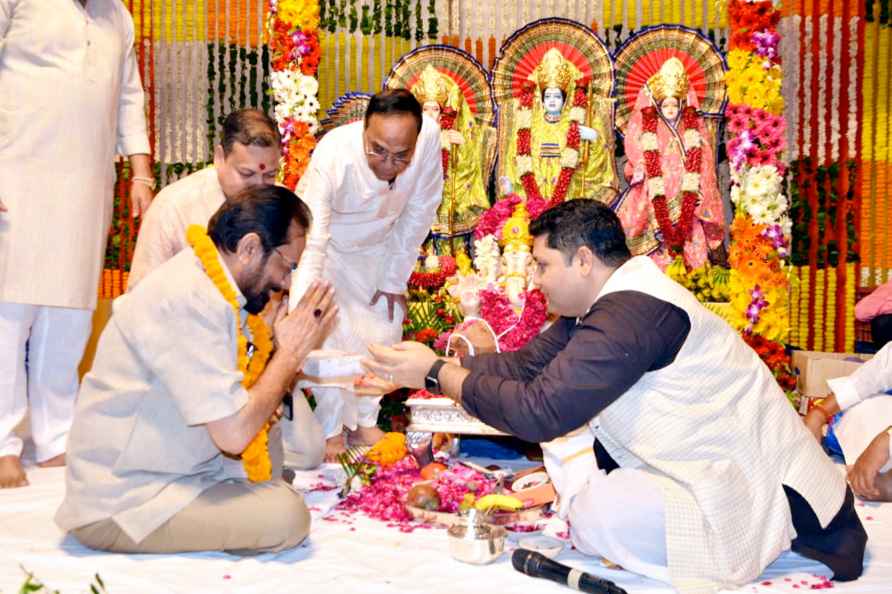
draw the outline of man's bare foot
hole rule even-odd
[[[28,482],[26,474],[21,464],[20,457],[10,455],[8,456],[0,456],[0,489],[5,488],[14,488],[28,486]]]
[[[342,432],[341,434],[331,437],[326,440],[324,462],[337,462],[337,457],[338,455],[346,452],[346,441]]]
[[[349,440],[352,445],[363,445],[372,446],[384,437],[385,433],[378,427],[368,427],[358,426],[356,430],[349,432]]]
[[[66,456],[64,452],[60,454],[42,462],[37,463],[37,466],[44,468],[51,467],[60,467],[66,465]]]

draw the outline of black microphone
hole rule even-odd
[[[617,586],[614,582],[591,575],[582,571],[554,561],[537,552],[526,549],[518,548],[512,555],[512,564],[515,569],[529,576],[547,579],[582,592],[593,594],[627,594],[625,590]]]

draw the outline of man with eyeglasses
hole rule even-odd
[[[252,316],[264,310],[272,294],[288,287],[292,270],[301,258],[311,220],[310,210],[287,189],[278,186],[253,186],[226,201],[207,223],[207,234],[191,232],[188,246],[115,302],[113,315],[103,332],[93,367],[83,380],[68,444],[69,455],[65,497],[56,515],[57,524],[89,548],[122,553],[169,553],[199,551],[228,551],[235,554],[273,552],[297,546],[308,534],[311,516],[301,495],[282,479],[281,440],[272,439],[279,408],[311,350],[319,344],[337,315],[332,289],[325,282],[313,284],[290,314],[281,302],[274,312],[270,338],[262,339]],[[253,473],[239,457],[268,420],[272,423],[266,448],[270,468],[269,477]],[[255,342],[258,348],[240,349],[242,341]],[[258,367],[253,358],[261,355],[270,357]]]
[[[345,125],[328,132],[319,143],[295,191],[311,208],[314,221],[298,273],[292,284],[291,297],[293,303],[314,279],[326,279],[334,286],[340,313],[335,327],[323,348],[365,354],[369,343],[393,344],[400,339],[406,310],[405,291],[421,245],[428,233],[442,197],[443,177],[440,150],[440,130],[435,121],[422,115],[421,105],[407,89],[386,90],[372,97],[363,120]],[[313,389],[317,404],[316,412],[326,436],[326,456],[330,459],[346,448],[345,427],[352,443],[372,444],[384,434],[376,427],[380,398],[357,398],[353,392],[333,387],[317,387]]]
[[[280,136],[275,122],[263,111],[252,108],[244,108],[232,112],[224,119],[221,139],[214,152],[214,164],[165,187],[158,195],[143,219],[139,232],[128,282],[128,291],[132,290],[165,262],[187,248],[186,229],[192,225],[206,226],[210,218],[224,203],[250,187],[265,187],[275,184],[280,158]],[[288,421],[281,423],[271,437],[277,440],[280,428],[284,441],[288,466],[304,469],[317,467],[323,461],[324,441],[322,428],[302,394],[293,400]],[[275,258],[284,260],[292,270],[296,269],[296,262],[287,258],[277,248]]]

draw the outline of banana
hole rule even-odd
[[[674,279],[680,279],[685,277],[686,273],[686,269],[684,264],[684,260],[680,257],[676,257],[676,259],[668,266],[666,271],[667,275]]]
[[[730,279],[730,270],[725,268],[717,267],[712,267],[712,280],[713,284],[718,285],[727,285]]]
[[[501,509],[505,509],[513,511],[523,508],[523,502],[517,498],[512,496],[497,494],[490,494],[482,497],[476,501],[474,505],[477,510],[482,511],[487,511],[496,508]]]

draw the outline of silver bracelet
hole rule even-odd
[[[156,187],[156,179],[152,178],[140,176],[134,176],[130,178],[130,182],[135,182],[140,183],[147,186],[154,191]]]

